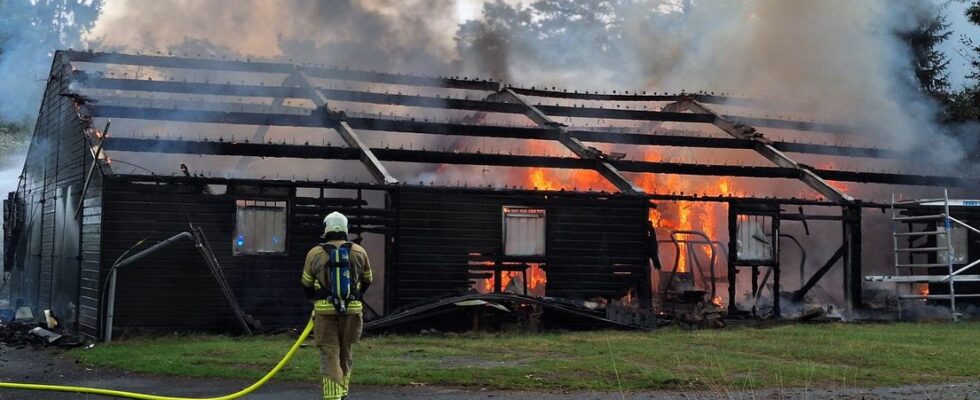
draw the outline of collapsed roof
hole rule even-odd
[[[210,164],[183,173],[231,178],[352,181],[364,179],[381,186],[411,183],[420,171],[403,168],[403,164],[555,168],[593,170],[619,192],[655,196],[634,183],[628,174],[640,173],[797,179],[830,202],[847,203],[855,199],[830,181],[908,185],[969,187],[978,183],[976,178],[930,174],[818,168],[796,161],[794,157],[811,155],[859,160],[858,167],[873,160],[906,162],[914,158],[912,153],[873,146],[801,142],[793,134],[846,136],[853,128],[839,124],[767,117],[751,117],[737,112],[767,107],[763,101],[706,93],[585,92],[512,86],[491,80],[405,75],[310,65],[90,52],[67,51],[58,53],[73,65],[73,85],[83,117],[114,119],[112,133],[103,145],[110,158],[126,165],[116,173],[176,175],[183,163],[164,157],[169,154],[208,156]],[[704,163],[651,159],[626,152],[603,150],[601,146],[669,146],[709,151],[758,153],[757,163]],[[259,159],[330,160],[345,162],[342,167],[332,164],[268,164],[257,170],[249,170]],[[358,174],[327,175],[322,171],[351,171],[352,160],[361,163]],[[491,139],[497,148],[468,149],[480,139]],[[717,128],[710,134],[677,128],[691,125]],[[795,133],[769,136],[769,131]],[[542,149],[528,142],[547,143]],[[130,126],[118,129],[120,119]],[[135,156],[116,158],[115,153]],[[455,137],[455,142],[438,138]]]

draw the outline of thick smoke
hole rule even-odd
[[[736,93],[750,97],[773,100],[767,109],[754,111],[844,123],[855,127],[863,141],[901,148],[939,148],[945,160],[960,160],[962,146],[951,145],[933,123],[938,109],[915,85],[909,49],[897,33],[911,30],[939,10],[933,0],[788,2],[776,0],[730,0],[710,1],[649,0],[538,2],[503,1],[485,2],[481,17],[459,24],[457,10],[474,2],[384,0],[311,2],[294,0],[272,3],[255,0],[140,2],[118,0],[107,3],[101,17],[84,38],[95,48],[131,51],[281,60],[433,75],[462,74],[496,78],[511,83],[585,90],[638,89],[653,91],[699,91]],[[781,133],[763,130],[776,137]]]
[[[933,124],[937,109],[917,89],[912,80],[909,48],[895,33],[911,30],[935,11],[935,5],[928,1],[887,2],[883,1],[843,1],[789,2],[774,0],[758,0],[728,4],[725,10],[712,10],[697,6],[688,17],[688,29],[703,29],[702,34],[692,36],[684,56],[663,76],[662,85],[674,88],[681,87],[722,88],[756,98],[786,99],[803,106],[810,116],[841,122],[858,127],[865,134],[888,140],[888,145],[909,148],[934,140],[937,132]]]
[[[32,120],[37,112],[54,50],[79,45],[80,32],[86,29],[95,18],[101,4],[101,0],[0,0],[0,119],[23,121]]]
[[[523,7],[495,3],[486,5],[486,21],[471,23],[460,30],[460,50],[467,68],[522,84],[583,89],[644,89],[654,91],[696,91],[727,92],[792,106],[782,110],[774,106],[765,112],[794,114],[800,117],[828,120],[855,126],[858,133],[893,147],[910,149],[926,143],[930,148],[941,147],[947,159],[959,159],[962,155],[957,146],[938,144],[939,130],[933,123],[938,109],[914,84],[909,47],[896,33],[909,31],[935,15],[939,6],[931,0],[873,1],[793,1],[765,0],[673,1],[640,0],[615,2],[572,2],[558,6],[549,2]],[[504,62],[503,66],[488,61]]]
[[[96,25],[87,35],[88,40],[100,47],[142,52],[171,51],[204,56],[225,53],[241,57],[289,60],[382,70],[440,73],[447,72],[446,61],[452,59],[452,32],[455,28],[454,5],[448,0],[426,1],[417,0],[407,1],[382,0],[313,2],[296,0],[271,2],[256,0],[182,1],[150,2],[122,0],[109,3]]]

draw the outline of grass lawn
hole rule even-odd
[[[355,348],[355,367],[352,379],[356,384],[385,385],[433,384],[487,387],[497,389],[567,389],[618,390],[617,372],[625,389],[697,389],[720,390],[771,387],[828,387],[879,386],[969,380],[980,378],[980,323],[960,323],[956,324],[794,325],[764,329],[744,328],[696,332],[667,329],[651,333],[609,331],[530,334],[469,334],[443,337],[395,336],[365,338]],[[71,354],[87,364],[144,373],[196,377],[230,377],[252,379],[260,377],[280,359],[295,338],[284,336],[241,338],[195,335],[124,340],[88,349],[75,349]],[[276,379],[317,382],[318,350],[309,346],[302,349]]]

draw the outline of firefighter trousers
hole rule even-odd
[[[336,400],[340,399],[348,394],[352,360],[351,347],[361,337],[363,322],[361,314],[325,314],[315,316],[314,325],[314,339],[321,356],[321,366],[320,370],[323,384],[323,400]]]

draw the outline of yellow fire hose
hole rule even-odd
[[[266,383],[288,363],[314,328],[312,317],[297,340],[275,367],[260,379],[251,385],[237,392],[219,397],[199,398],[173,397],[106,389],[72,386],[0,382],[0,388],[53,391],[81,393],[126,398],[148,400],[227,400],[236,399],[254,391]]]

